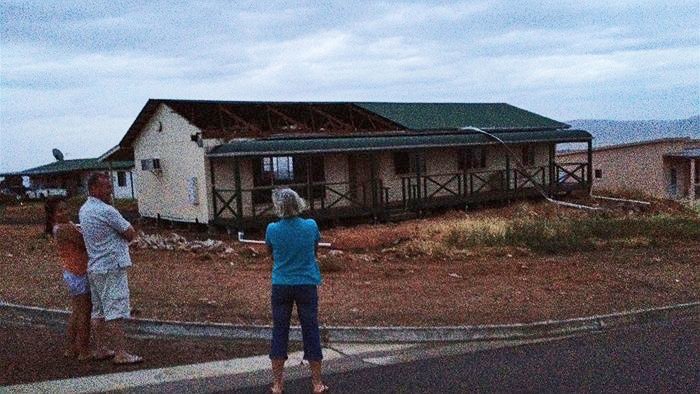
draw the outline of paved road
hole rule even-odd
[[[668,323],[656,323],[560,340],[431,359],[327,375],[325,379],[334,393],[429,393],[509,392],[700,392],[700,319]],[[287,382],[284,393],[309,393],[310,380],[306,378]],[[243,393],[265,393],[268,389],[267,385],[236,391]]]

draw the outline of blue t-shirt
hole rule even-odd
[[[320,233],[316,222],[312,219],[304,219],[297,217],[282,219],[267,226],[265,238],[266,243],[272,248],[273,254],[272,285],[317,285],[321,283],[321,276],[315,253],[315,248],[320,239]]]

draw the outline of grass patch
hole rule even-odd
[[[502,220],[465,220],[449,226],[446,230],[443,242],[450,247],[461,249],[468,247],[485,246],[489,247],[498,246],[524,247],[538,253],[551,254],[588,251],[602,246],[615,247],[643,247],[676,240],[700,241],[700,219],[662,215],[646,217],[624,217],[618,218],[599,216],[572,219],[558,218],[527,218],[508,221]]]

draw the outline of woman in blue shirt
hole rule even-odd
[[[317,286],[322,282],[316,255],[320,234],[317,224],[313,219],[303,219],[298,215],[306,209],[306,203],[295,191],[285,188],[273,191],[272,198],[274,209],[280,220],[269,224],[266,231],[265,241],[273,256],[271,303],[273,319],[273,330],[270,355],[273,372],[273,380],[272,392],[279,393],[283,392],[283,372],[287,354],[290,320],[293,306],[296,302],[298,317],[301,325],[305,360],[309,361],[312,377],[313,393],[327,392],[328,388],[321,380],[321,363],[322,357],[318,319],[318,299]]]

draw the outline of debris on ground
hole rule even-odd
[[[147,234],[140,230],[137,238],[133,243],[138,249],[167,250],[172,250],[198,252],[205,252],[224,253],[229,254],[234,252],[235,250],[222,241],[218,240],[208,239],[203,241],[199,240],[188,240],[183,236],[176,233],[171,233],[170,235],[154,234]]]

